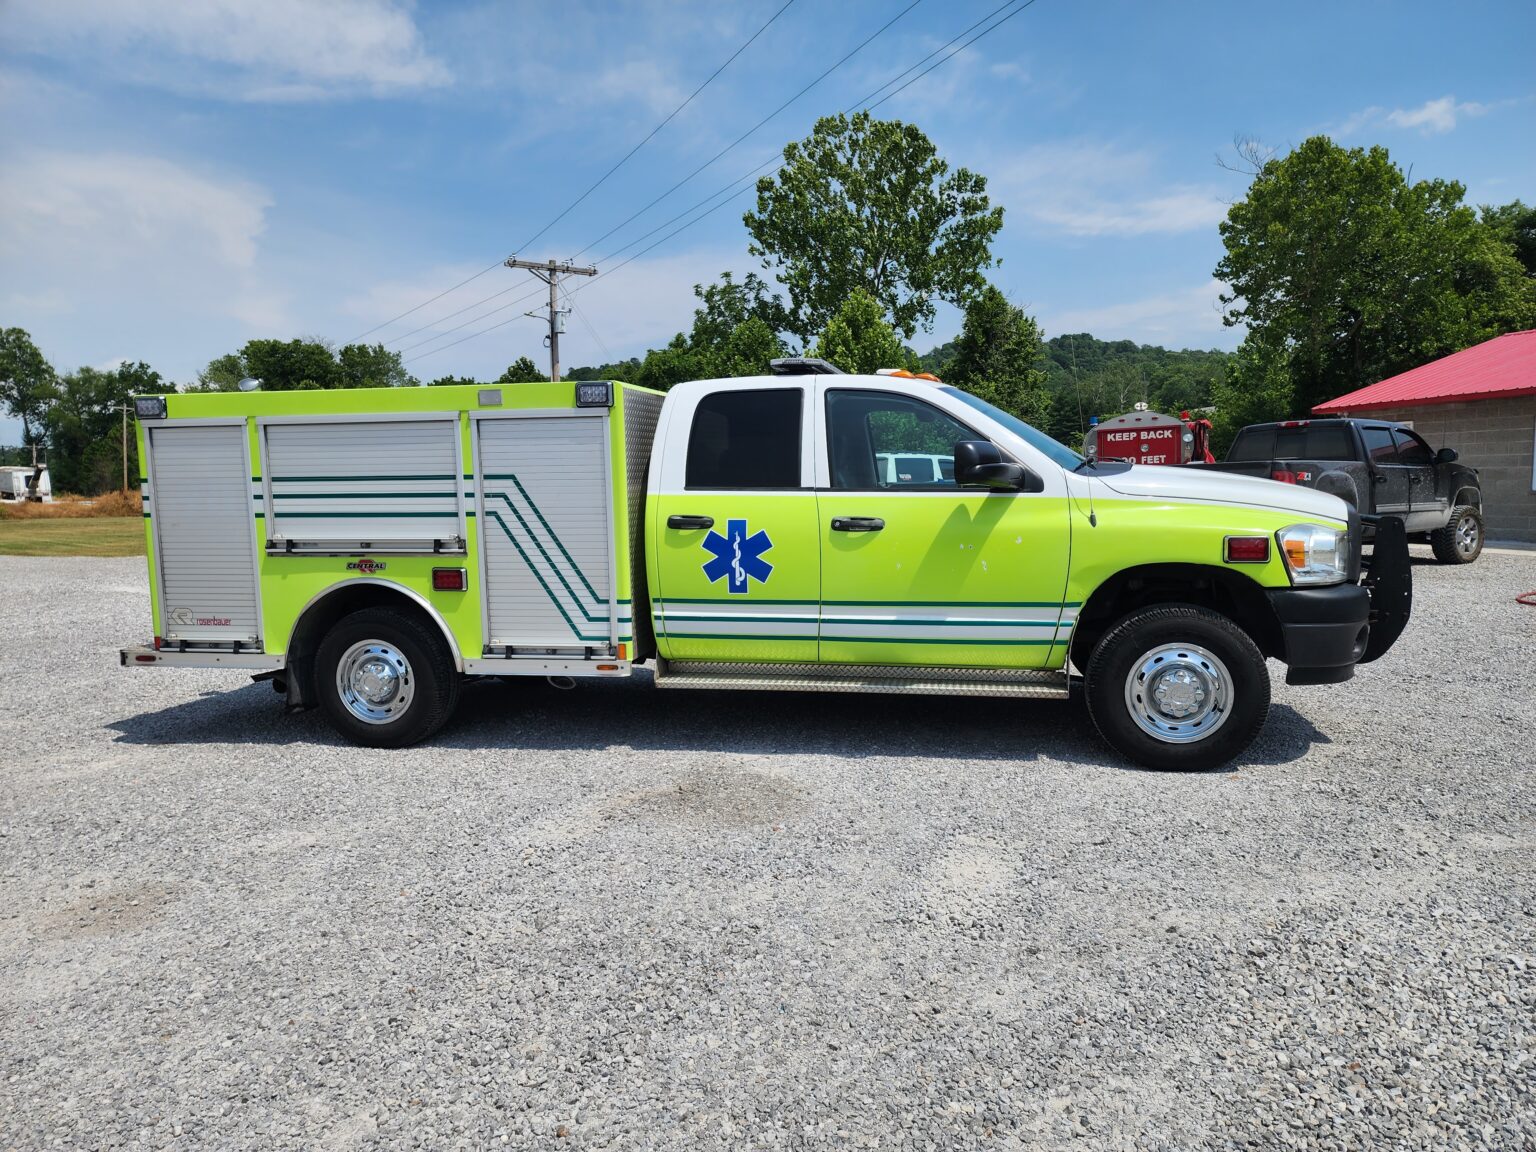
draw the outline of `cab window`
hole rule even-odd
[[[1395,429],[1394,433],[1400,462],[1406,466],[1426,467],[1433,465],[1433,455],[1425,442],[1414,434],[1401,429]]]
[[[937,408],[922,401],[898,394],[834,389],[826,394],[827,430],[833,489],[878,490],[954,489],[953,445],[958,441],[984,439]]]
[[[720,391],[700,399],[693,418],[687,452],[685,486],[690,489],[788,489],[801,488],[801,447],[802,389]]]

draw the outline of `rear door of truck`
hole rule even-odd
[[[818,657],[817,617],[820,592],[820,556],[811,449],[815,416],[807,384],[800,378],[713,384],[695,396],[681,387],[672,394],[658,441],[660,475],[652,494],[648,545],[653,551],[653,620],[662,653],[670,659],[736,662],[815,662]]]

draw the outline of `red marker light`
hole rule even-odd
[[[432,586],[434,591],[465,591],[467,587],[467,570],[463,568],[433,568],[432,573]]]
[[[1278,482],[1293,484],[1298,482],[1297,473],[1287,470],[1274,470],[1271,475],[1271,479]]]
[[[1237,536],[1225,538],[1225,560],[1229,563],[1267,563],[1269,559],[1269,538],[1265,536]]]

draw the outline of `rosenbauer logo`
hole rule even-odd
[[[370,558],[362,558],[351,562],[346,565],[348,571],[355,571],[365,574],[385,571],[388,565],[384,562],[374,560]]]

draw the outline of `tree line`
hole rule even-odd
[[[1536,326],[1536,210],[1520,202],[1474,209],[1457,181],[1411,180],[1382,147],[1346,149],[1319,135],[1282,156],[1242,147],[1252,183],[1219,226],[1225,252],[1214,273],[1226,285],[1224,323],[1246,328],[1238,352],[1172,350],[1072,333],[1045,339],[1039,325],[987,278],[1005,212],[990,202],[984,175],[949,166],[920,128],[859,113],[822,118],[807,139],[786,145],[782,168],[758,181],[756,206],[743,216],[749,248],[769,277],[725,274],[693,289],[698,302],[690,328],[639,357],[570,371],[574,379],[619,379],[663,391],[682,380],[763,373],[770,358],[795,353],[819,356],[852,373],[897,367],[934,372],[1072,444],[1079,442],[1090,417],[1118,415],[1140,401],[1162,411],[1213,410],[1218,448],[1244,423],[1308,414],[1312,405],[1508,331]],[[47,445],[56,488],[90,492],[109,485],[121,464],[113,423],[133,394],[174,389],[144,362],[57,374],[19,327],[0,338],[0,403],[22,422],[25,443]],[[270,391],[418,385],[397,353],[379,344],[336,347],[319,339],[258,339],[210,362],[186,391],[228,391],[250,376]],[[939,300],[964,311],[960,335],[920,356],[910,345],[918,330],[930,330]],[[497,382],[544,380],[536,365],[521,356]],[[445,375],[429,384],[478,383]]]

